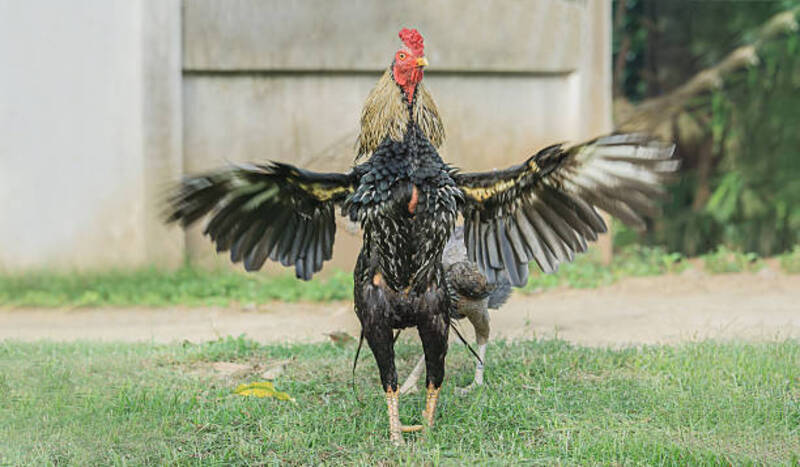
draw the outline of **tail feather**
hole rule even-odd
[[[493,309],[498,309],[507,302],[512,292],[512,287],[510,282],[504,277],[498,277],[499,281],[496,285],[494,289],[490,294],[488,298],[488,308]]]

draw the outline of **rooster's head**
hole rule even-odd
[[[417,30],[404,28],[398,34],[404,46],[395,53],[393,61],[370,92],[362,110],[361,119],[361,129],[357,143],[358,155],[356,159],[370,155],[384,142],[387,136],[392,140],[398,142],[403,141],[408,130],[410,121],[414,121],[435,148],[440,147],[444,140],[444,129],[438,111],[431,95],[423,85],[423,70],[428,64],[424,51],[423,37]]]
[[[396,52],[392,66],[392,75],[395,81],[403,90],[410,103],[413,99],[416,87],[421,81],[423,77],[423,68],[428,65],[427,60],[424,55],[424,49],[423,38],[417,30],[404,28],[399,33],[399,37],[404,42],[405,47]]]

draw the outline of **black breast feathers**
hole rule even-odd
[[[451,176],[453,169],[443,162],[435,149],[416,125],[411,123],[402,142],[394,141],[387,137],[379,146],[368,161],[355,168],[361,179],[355,191],[344,203],[343,213],[361,224],[364,231],[364,249],[374,273],[380,272],[387,285],[397,291],[411,287],[421,291],[430,284],[441,263],[441,254],[453,228],[462,199],[462,193],[456,186]]]

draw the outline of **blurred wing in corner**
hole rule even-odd
[[[247,271],[259,270],[267,258],[287,266],[294,265],[297,277],[308,280],[322,268],[323,262],[331,258],[335,232],[335,205],[343,201],[352,192],[355,178],[352,172],[348,174],[310,172],[283,163],[272,163],[265,165],[239,165],[213,173],[185,178],[169,199],[168,222],[180,222],[185,228],[212,212],[204,232],[215,242],[218,252],[229,250],[232,262],[243,261]]]
[[[674,145],[657,141],[641,134],[617,134],[599,138],[590,142],[569,148],[556,145],[545,148],[521,164],[504,170],[480,173],[458,173],[453,177],[465,196],[464,212],[466,252],[493,283],[500,272],[506,271],[515,287],[525,285],[528,277],[528,263],[535,261],[545,273],[555,272],[561,262],[573,260],[575,254],[586,250],[588,241],[596,240],[598,233],[606,232],[606,225],[596,209],[602,209],[630,226],[641,230],[645,228],[644,216],[655,216],[659,214],[657,199],[666,195],[662,185],[664,177],[678,169],[679,161],[672,158]]]

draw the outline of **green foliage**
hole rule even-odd
[[[631,245],[630,247],[622,249],[614,255],[612,263],[612,268],[619,277],[638,276],[648,276],[681,272],[686,269],[687,264],[683,255],[677,252],[669,253],[664,249],[660,247],[652,247],[637,245]]]
[[[138,271],[82,274],[46,273],[0,276],[0,305],[49,307],[68,306],[165,306],[170,305],[209,306],[226,306],[234,304],[255,304],[273,302],[352,300],[353,281],[350,273],[337,271],[324,278],[317,278],[309,282],[300,281],[288,274],[274,276],[259,274],[250,274],[229,270],[208,271],[186,267],[175,271],[149,269]],[[574,263],[563,264],[557,274],[543,274],[533,267],[531,278],[523,291],[531,292],[559,287],[592,288],[612,283],[622,277],[661,274],[680,270],[682,255],[666,253],[662,248],[629,245],[618,252],[610,266],[602,264],[595,249],[577,257]]]
[[[791,274],[800,274],[800,245],[795,246],[793,250],[784,254],[779,257],[779,261],[782,268],[786,273]]]
[[[341,271],[336,271],[324,278],[317,278],[309,282],[300,281],[290,274],[275,275],[251,274],[230,270],[208,271],[190,267],[185,267],[175,271],[152,269],[126,272],[94,273],[79,273],[71,274],[48,272],[0,276],[0,304],[16,306],[159,306],[180,304],[191,305],[213,305],[224,306],[233,303],[247,304],[274,301],[326,301],[351,299],[353,286],[352,275]]]
[[[710,272],[716,274],[742,272],[743,271],[757,271],[763,267],[763,263],[755,253],[744,253],[726,248],[725,246],[720,246],[716,251],[707,254],[702,257],[704,262],[705,269]]]
[[[615,31],[615,44],[625,35],[636,38],[644,33],[644,40],[635,39],[626,61],[624,93],[632,101],[663,95],[683,84],[702,70],[718,63],[736,47],[758,42],[759,63],[744,71],[722,75],[721,87],[710,94],[697,96],[688,105],[682,115],[700,126],[699,136],[687,137],[678,130],[679,155],[683,160],[682,178],[669,188],[673,197],[665,207],[665,216],[646,238],[648,243],[665,245],[667,249],[693,255],[716,250],[719,245],[767,256],[790,250],[800,242],[800,131],[800,52],[798,31],[789,31],[765,41],[760,40],[761,26],[775,14],[800,6],[799,0],[764,2],[716,2],[638,0],[627,1],[624,25]]]
[[[586,254],[578,256],[574,262],[561,265],[558,272],[551,274],[545,274],[534,268],[531,269],[531,276],[528,283],[522,290],[526,293],[533,293],[558,287],[583,288],[593,288],[610,284],[625,277],[651,276],[679,272],[685,269],[687,264],[680,253],[667,253],[662,247],[651,247],[634,244],[630,244],[620,249],[614,256],[610,265],[603,264],[596,250],[591,250]]]
[[[299,281],[290,274],[278,275],[251,274],[230,270],[209,271],[188,267],[173,271],[166,271],[153,268],[139,271],[83,274],[39,273],[0,276],[0,305],[49,307],[68,306],[137,306],[198,305],[227,306],[233,304],[255,304],[273,301],[324,301],[352,299],[353,282],[351,273],[337,271],[324,278],[317,278],[309,282]],[[669,271],[657,265],[662,264],[665,253],[660,248],[640,248],[634,245],[623,250],[611,268],[602,264],[594,251],[577,257],[575,263],[563,265],[557,274],[547,275],[534,272],[525,290],[532,291],[564,286],[579,288],[591,288],[611,283],[620,277],[629,275],[656,274]]]
[[[623,76],[617,77],[620,81],[618,86],[629,99],[636,101],[641,100],[647,93],[647,87],[645,81],[640,78],[639,73],[646,64],[646,54],[648,35],[648,31],[640,21],[646,2],[641,0],[625,0],[625,12],[622,17],[622,22],[614,32],[612,39],[612,49],[615,58],[623,49],[623,40],[627,40],[625,59],[626,66],[623,71]],[[613,1],[612,6],[612,17],[617,18],[620,1]],[[623,39],[623,30],[628,39]]]
[[[577,257],[574,263],[562,264],[557,272],[552,274],[545,274],[535,267],[531,267],[531,273],[527,285],[522,289],[523,293],[532,293],[559,287],[586,288],[593,288],[613,283],[615,279],[609,268],[603,265],[594,253]]]
[[[705,209],[721,227],[721,242],[765,255],[789,249],[800,241],[800,133],[796,130],[800,125],[799,98],[800,82],[793,82],[792,76],[800,74],[800,59],[797,52],[790,52],[792,40],[762,46],[762,65],[751,70],[745,86],[728,82],[729,91],[714,93],[727,104],[718,111],[724,116],[722,124],[727,135],[719,141],[723,148],[711,196]]]
[[[448,371],[434,428],[426,433],[406,435],[407,446],[396,449],[389,444],[385,401],[377,380],[377,368],[367,351],[356,374],[357,393],[352,392],[350,367],[355,345],[340,348],[331,344],[266,346],[249,341],[250,352],[241,361],[259,363],[295,356],[274,384],[295,398],[296,405],[271,398],[241,397],[231,393],[240,384],[252,381],[254,374],[223,378],[213,372],[198,348],[209,349],[208,361],[218,358],[213,346],[102,343],[0,342],[0,463],[12,465],[175,465],[316,464],[667,465],[796,465],[800,457],[800,378],[800,343],[794,340],[756,344],[708,342],[611,350],[578,347],[559,340],[491,343],[486,386],[465,397],[454,396],[454,386],[466,384],[472,377],[475,362],[465,349],[454,345],[448,356]],[[419,423],[425,396],[423,392],[401,398],[400,415],[405,423]],[[397,354],[400,374],[408,374],[420,352],[419,346],[400,341]]]

